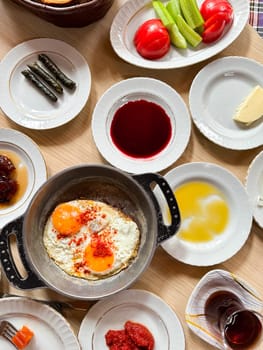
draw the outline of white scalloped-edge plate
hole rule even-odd
[[[26,41],[16,46],[7,53],[0,63],[0,106],[3,111],[11,120],[24,127],[32,129],[49,129],[57,127],[67,123],[77,116],[84,107],[89,96],[91,85],[91,76],[89,67],[83,56],[74,48],[70,45],[62,41],[48,38],[41,38]],[[36,89],[20,72],[27,67],[27,64],[31,64],[38,60],[38,54],[45,53],[53,60],[63,72],[76,82],[77,86],[73,91],[64,88],[63,94],[58,96],[57,102],[51,102]]]
[[[34,301],[23,298],[5,298],[0,300],[0,321],[6,320],[12,323],[15,327],[19,329],[24,325],[28,326],[33,331],[34,335],[30,343],[26,348],[28,350],[45,350],[49,349],[60,350],[80,350],[80,346],[76,336],[75,336],[71,327],[64,317],[50,307]],[[10,344],[7,340],[0,336],[0,348],[6,350],[14,350],[14,346]]]
[[[261,228],[263,228],[263,151],[261,151],[253,160],[249,166],[247,173],[246,182],[245,184],[252,208],[254,219]]]
[[[92,117],[92,131],[95,142],[100,152],[105,159],[114,166],[130,173],[157,172],[164,169],[176,161],[182,154],[187,146],[190,137],[191,129],[191,120],[190,115],[185,103],[180,95],[169,85],[159,80],[145,77],[137,77],[124,80],[115,84],[104,93],[96,105]],[[110,134],[110,126],[113,117],[118,108],[127,102],[133,100],[138,100],[143,99],[157,104],[162,107],[170,118],[172,127],[172,135],[171,140],[164,150],[150,158],[144,159],[138,159],[127,156],[114,146]]]
[[[122,329],[127,320],[140,323],[144,325],[150,330],[154,337],[155,341],[154,349],[177,350],[185,350],[185,339],[183,329],[179,320],[176,314],[169,305],[164,302],[161,298],[154,294],[143,290],[130,289],[118,293],[113,296],[103,299],[92,306],[84,318],[81,324],[78,337],[83,350],[107,350],[108,348],[105,342],[105,335],[109,329],[113,329],[117,330]]]
[[[189,105],[193,120],[201,133],[213,142],[223,147],[238,150],[251,149],[263,145],[263,123],[262,118],[248,127],[234,121],[233,117],[236,109],[256,85],[263,85],[263,65],[254,60],[242,57],[234,56],[230,56],[215,60],[204,67],[195,77],[192,83],[189,94]]]
[[[39,148],[31,138],[21,132],[12,129],[0,128],[0,151],[10,151],[18,156],[20,161],[20,165],[25,166],[27,170],[27,186],[24,194],[17,202],[12,205],[0,208],[0,229],[6,224],[24,214],[30,201],[37,190],[47,179],[47,170],[45,161]],[[19,179],[17,179],[17,180],[19,184]]]
[[[241,182],[230,172],[224,168],[216,164],[201,162],[194,162],[181,165],[171,170],[164,176],[167,181],[173,190],[184,183],[194,181],[204,181],[211,184],[219,189],[224,195],[229,207],[230,215],[229,222],[223,233],[219,235],[209,242],[203,242],[193,243],[179,238],[175,235],[162,243],[162,246],[167,253],[179,261],[196,266],[211,266],[222,262],[234,256],[242,247],[245,243],[250,233],[252,224],[252,211],[250,207],[247,193]],[[164,217],[167,221],[167,206],[158,188],[156,188],[155,192],[163,212]]]
[[[195,334],[208,343],[217,348],[221,349],[225,349],[220,338],[218,333],[212,332],[206,320],[204,313],[204,306],[207,299],[211,294],[219,290],[226,290],[232,292],[240,298],[246,308],[261,313],[263,309],[263,300],[259,293],[246,282],[232,273],[218,269],[217,270],[213,270],[204,275],[194,288],[188,301],[185,312],[186,321],[188,326]]]
[[[149,0],[128,0],[119,10],[113,21],[110,32],[110,38],[112,46],[118,56],[129,63],[140,67],[156,69],[164,69],[185,67],[202,61],[211,57],[222,51],[234,41],[239,35],[247,22],[249,14],[249,1],[245,0],[229,0],[234,10],[234,19],[233,24],[229,31],[218,41],[209,45],[201,44],[196,48],[189,48],[181,50],[171,47],[168,54],[158,60],[149,60],[145,59],[138,54],[133,43],[133,38],[138,27],[145,21],[152,18],[156,18],[156,15]],[[197,0],[199,6],[204,0]]]

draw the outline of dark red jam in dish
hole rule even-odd
[[[121,151],[128,156],[135,158],[148,158],[154,156],[162,151],[168,144],[172,136],[172,125],[169,117],[163,108],[156,103],[147,101],[142,99],[142,100],[129,101],[119,108],[115,113],[111,124],[110,133],[114,145]]]
[[[12,178],[12,174],[13,174],[16,168],[15,167],[11,160],[6,156],[0,154],[0,203],[5,203],[10,201],[17,191],[18,185],[16,180]]]

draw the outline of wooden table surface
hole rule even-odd
[[[0,127],[5,128],[11,128],[27,135],[38,144],[45,159],[49,176],[69,166],[85,163],[105,163],[95,146],[91,132],[91,118],[92,112],[100,96],[115,83],[124,79],[132,77],[150,77],[159,79],[167,83],[179,92],[187,105],[189,88],[194,77],[205,65],[216,58],[234,55],[249,57],[263,63],[263,41],[248,24],[235,42],[217,56],[198,64],[189,67],[165,71],[144,69],[136,67],[124,62],[114,53],[109,40],[109,28],[118,9],[125,1],[121,0],[115,0],[114,4],[103,20],[83,28],[65,29],[46,22],[16,5],[6,0],[0,0],[0,11],[1,15],[0,30],[0,60],[11,49],[18,44],[33,38],[45,37],[63,40],[75,47],[86,59],[91,69],[92,80],[91,93],[84,109],[73,121],[56,129],[43,131],[31,130],[22,127],[9,120],[0,110]],[[194,267],[179,262],[169,256],[161,247],[157,248],[152,261],[149,267],[131,288],[137,288],[153,292],[170,305],[179,317],[185,332],[187,350],[213,349],[197,337],[188,328],[184,319],[185,306],[190,295],[196,284],[204,274],[213,269],[218,268],[233,272],[246,281],[263,295],[262,263],[263,243],[262,230],[254,223],[249,238],[244,246],[234,257],[219,265],[208,267]],[[259,147],[252,150],[238,151],[228,150],[214,144],[204,137],[193,125],[189,144],[181,157],[172,166],[161,173],[164,175],[168,170],[181,164],[196,161],[204,161],[218,164],[228,169],[244,183],[248,166],[252,160],[263,148]],[[38,289],[31,291],[20,291],[10,286],[4,276],[2,283],[2,290],[20,294],[61,300],[65,298],[48,289]],[[67,311],[67,317],[77,335],[80,323],[86,312]],[[79,302],[88,308],[93,302]]]

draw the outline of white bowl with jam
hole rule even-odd
[[[187,146],[190,137],[191,129],[191,121],[189,112],[181,96],[169,85],[159,80],[150,78],[138,78],[127,79],[115,84],[103,94],[95,107],[92,118],[92,133],[97,147],[104,158],[112,165],[122,170],[132,173],[155,172],[160,171],[166,168],[176,161],[182,154]]]

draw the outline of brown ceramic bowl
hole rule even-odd
[[[69,5],[61,6],[56,6],[46,5],[41,3],[34,0],[10,0],[26,8],[41,18],[58,26],[65,27],[82,27],[94,22],[98,20],[104,16],[110,8],[114,0],[82,0],[81,3]]]

